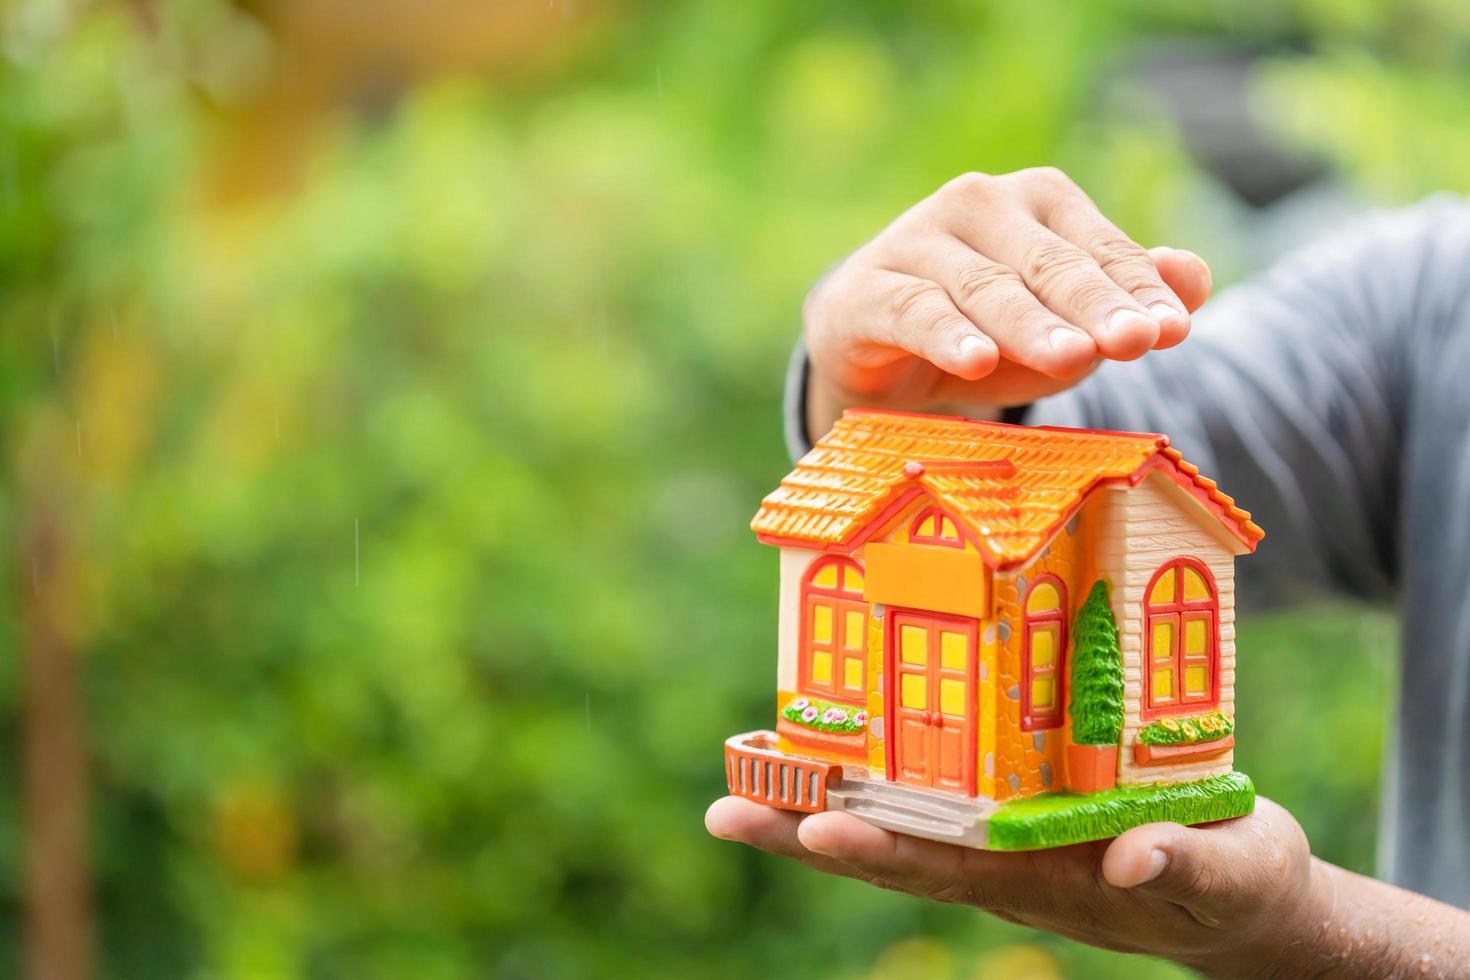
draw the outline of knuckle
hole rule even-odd
[[[900,322],[910,326],[929,326],[935,324],[942,316],[942,307],[939,301],[941,291],[937,285],[927,281],[917,281],[902,285],[895,289],[891,296],[891,307],[894,317]]]
[[[958,198],[971,203],[987,201],[995,196],[997,188],[997,178],[991,175],[972,171],[960,175],[952,179],[941,188],[941,194]]]
[[[1127,238],[1105,232],[1090,236],[1086,241],[1086,247],[1104,268],[1113,265],[1147,263],[1151,269],[1152,265],[1144,249]]]
[[[1029,293],[1017,291],[1004,295],[989,313],[1002,322],[1040,330],[1055,322],[1054,318],[1048,316],[1031,297]]]
[[[1071,190],[1076,188],[1075,183],[1060,169],[1054,166],[1040,166],[1023,170],[1019,174],[1031,182],[1055,190]]]
[[[955,288],[962,303],[974,303],[984,294],[991,292],[997,288],[1005,290],[1011,287],[1019,287],[1024,288],[1020,277],[1015,271],[1003,266],[991,264],[992,265],[974,265],[962,271],[955,281]]]
[[[1074,309],[1089,310],[1104,306],[1116,306],[1123,297],[1118,296],[1118,286],[1111,281],[1102,281],[1101,279],[1087,278],[1070,284],[1065,293],[1064,301]]]
[[[1143,288],[1157,283],[1157,275],[1151,261],[1144,250],[1130,240],[1110,235],[1102,235],[1088,241],[1086,247],[1101,268],[1127,289]]]
[[[1060,240],[1044,240],[1027,250],[1023,260],[1022,278],[1034,288],[1050,294],[1069,296],[1079,291],[1096,287],[1096,277],[1092,274],[1095,264],[1090,258],[1070,244]]]

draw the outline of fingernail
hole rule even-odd
[[[1149,313],[1156,319],[1160,321],[1183,316],[1183,312],[1176,308],[1164,303],[1156,303],[1148,307]]]
[[[984,347],[985,343],[981,338],[973,334],[967,334],[961,338],[958,344],[958,349],[960,357],[968,357]]]
[[[1141,885],[1156,879],[1164,870],[1168,861],[1168,855],[1162,849],[1154,848],[1150,853],[1148,866],[1143,875],[1136,884]]]
[[[1130,327],[1141,327],[1145,329],[1158,326],[1150,322],[1150,318],[1142,312],[1128,308],[1120,308],[1109,315],[1105,320],[1102,328],[1105,333],[1115,333]]]
[[[1073,353],[1091,345],[1090,338],[1080,331],[1074,328],[1066,326],[1056,326],[1049,331],[1049,340],[1054,350],[1060,353]]]

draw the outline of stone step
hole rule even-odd
[[[857,780],[844,778],[838,788],[855,798],[859,797],[887,801],[928,812],[934,812],[961,818],[987,815],[996,805],[988,800],[953,795],[937,791],[920,789],[886,781],[872,780]]]
[[[878,827],[927,839],[976,847],[985,845],[988,816],[996,807],[991,801],[953,797],[883,782],[851,780],[827,789],[827,809],[849,812]]]
[[[936,817],[889,803],[870,799],[845,800],[840,809],[859,817],[870,824],[893,831],[945,842],[964,843],[967,836],[973,833],[974,826]],[[839,809],[829,803],[829,809]]]

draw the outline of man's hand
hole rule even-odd
[[[801,861],[815,869],[936,900],[968,904],[1006,919],[1106,948],[1165,956],[1212,974],[1258,976],[1303,971],[1318,953],[1309,942],[1331,916],[1316,881],[1323,866],[1311,858],[1306,837],[1289,812],[1260,797],[1253,815],[1197,828],[1159,822],[1135,828],[1112,840],[1023,853],[986,852],[889,833],[842,812],[797,815],[729,796],[714,803],[705,817],[710,833]]]
[[[809,414],[813,435],[821,434],[847,404],[934,410],[949,405],[994,407],[1024,403],[1070,386],[1102,358],[1126,360],[1181,342],[1189,331],[1190,315],[1210,294],[1209,268],[1193,253],[1165,248],[1145,251],[1111,223],[1070,179],[1054,168],[1036,168],[1000,176],[971,173],[954,179],[899,217],[876,238],[853,253],[812,289],[803,308],[806,339],[812,365]]]

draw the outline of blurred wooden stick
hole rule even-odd
[[[38,980],[76,980],[92,975],[92,913],[87,872],[86,763],[76,661],[67,643],[66,596],[62,575],[63,539],[53,510],[46,503],[33,501],[21,559],[25,563],[20,580],[23,593],[25,658],[24,687],[25,953],[27,975]]]

